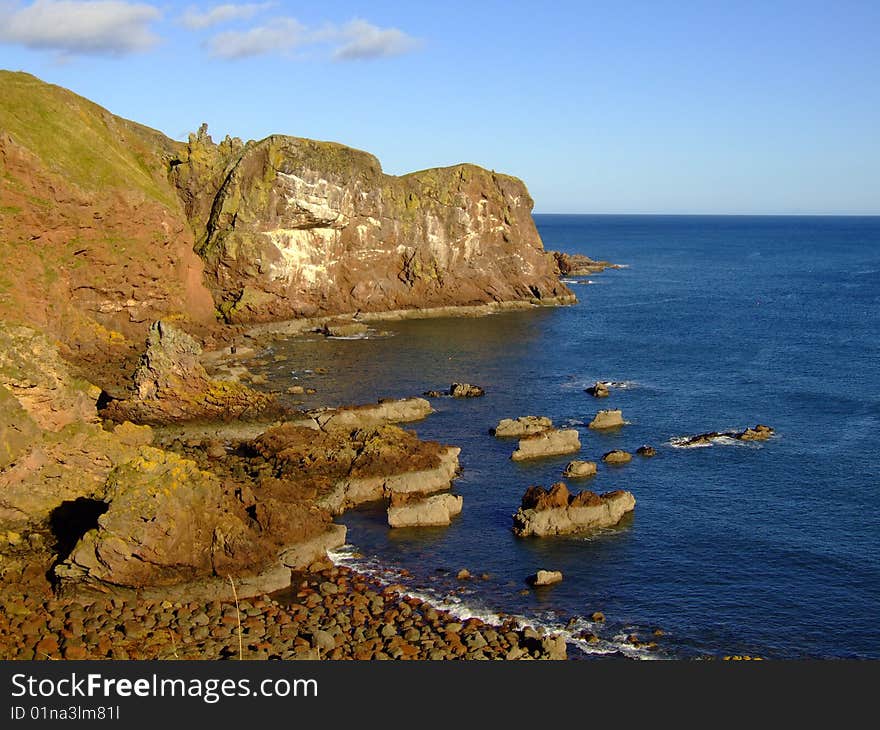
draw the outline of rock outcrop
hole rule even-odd
[[[607,452],[603,455],[602,459],[604,463],[614,465],[620,465],[628,463],[632,460],[632,456],[629,452],[622,450],[614,450]]]
[[[295,559],[312,558],[331,543],[338,546],[339,530],[331,525],[329,512],[316,506],[302,493],[257,484],[244,469],[218,474],[201,469],[193,460],[150,446],[155,437],[151,427],[124,422],[108,430],[102,427],[95,407],[101,389],[73,376],[47,337],[27,328],[0,324],[0,529],[24,531],[35,538],[16,550],[16,560],[0,559],[0,592],[37,592],[48,588],[46,572],[52,572],[68,594],[137,592],[141,595],[231,597],[229,577],[233,575],[240,597],[287,586],[291,567],[305,567]],[[208,465],[218,465],[228,459],[217,459],[213,442],[202,451]]]
[[[692,436],[677,438],[672,440],[673,445],[680,448],[703,446],[710,446],[717,439],[729,438],[742,441],[765,441],[772,437],[776,431],[768,426],[759,424],[752,428],[747,428],[741,431],[734,431],[708,432]]]
[[[426,497],[422,495],[413,496],[402,494],[393,494],[387,512],[388,523],[391,528],[436,526],[446,526],[450,524],[452,517],[460,514],[463,504],[463,497],[446,493]]]
[[[554,251],[553,254],[559,274],[566,277],[571,276],[587,276],[595,273],[599,273],[607,269],[617,269],[624,268],[620,265],[605,261],[596,261],[582,254],[570,254]]]
[[[418,494],[425,495],[448,490],[459,469],[459,448],[420,440],[412,433],[395,426],[383,425],[359,429],[335,428],[318,431],[289,423],[270,429],[246,446],[259,454],[260,462],[255,466],[272,469],[273,479],[263,480],[261,488],[265,493],[277,494],[279,499],[291,495],[311,502],[333,514],[339,514],[351,507],[364,503],[390,498],[396,494]]]
[[[171,423],[196,419],[226,419],[258,415],[272,404],[271,396],[253,390],[237,382],[210,379],[199,359],[202,349],[193,337],[165,322],[159,321],[151,325],[145,351],[141,358],[134,377],[133,391],[128,399],[111,401],[103,412],[103,416],[116,420],[129,420],[153,424]]]
[[[261,542],[243,506],[226,493],[216,476],[198,469],[194,463],[164,451],[145,446],[136,458],[113,471],[103,497],[109,508],[98,519],[98,529],[87,532],[77,544],[68,559],[55,570],[63,583],[73,583],[76,590],[104,585],[143,590],[176,586],[211,577],[222,585],[228,575],[250,574],[253,564],[277,567],[275,557],[267,553],[268,546]],[[276,590],[289,583],[289,575],[282,570],[271,584]]]
[[[769,426],[759,424],[752,428],[748,428],[741,432],[736,433],[734,437],[742,441],[762,441],[767,440],[774,435],[775,431]]]
[[[587,478],[596,475],[597,471],[597,465],[594,461],[576,460],[572,460],[566,467],[563,473],[563,477],[568,478]]]
[[[467,383],[454,383],[450,386],[449,395],[455,398],[472,398],[481,397],[485,395],[484,389],[478,386]]]
[[[581,447],[578,430],[574,429],[549,429],[520,439],[517,449],[513,452],[511,459],[518,461],[567,454],[579,451]]]
[[[617,428],[625,424],[621,410],[617,409],[612,409],[608,410],[600,410],[589,424],[589,428],[598,430],[605,429]]]
[[[381,399],[375,404],[328,409],[318,409],[306,412],[309,419],[314,422],[316,428],[323,429],[357,429],[384,424],[420,421],[435,411],[424,398],[407,398],[405,399]],[[306,421],[302,425],[312,425]]]
[[[648,458],[656,456],[657,452],[653,446],[647,445],[643,445],[636,450],[636,454],[640,456]]]
[[[553,256],[544,250],[531,217],[532,201],[522,181],[470,165],[428,170],[399,177],[384,174],[375,156],[337,144],[277,135],[245,145],[214,196],[198,248],[207,265],[207,280],[222,311],[230,322],[259,322],[340,312],[364,312],[505,301],[572,302],[572,293],[559,281]],[[181,168],[190,164],[181,156]]]
[[[543,587],[553,585],[563,581],[563,575],[561,571],[538,570],[535,575],[528,577],[528,582],[535,587]]]
[[[524,416],[513,419],[506,418],[501,420],[490,432],[497,437],[502,438],[514,437],[519,438],[547,431],[553,427],[551,418],[540,416]]]
[[[581,492],[575,496],[571,495],[565,484],[561,482],[554,485],[549,491],[539,486],[529,488],[523,497],[521,506],[513,518],[515,534],[520,537],[536,536],[541,537],[574,533],[617,525],[626,513],[634,510],[635,500],[632,494],[626,491],[615,491],[600,495],[587,491]]]
[[[56,509],[66,502],[100,497],[107,476],[115,465],[133,457],[136,452],[130,441],[100,428],[95,405],[101,390],[74,376],[46,336],[26,327],[0,323],[0,527],[14,528],[45,523]],[[142,433],[142,438],[152,438]]]
[[[610,395],[607,383],[601,381],[597,381],[594,385],[584,391],[596,398],[606,398]]]

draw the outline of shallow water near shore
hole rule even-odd
[[[381,506],[370,506],[344,514],[349,545],[334,557],[469,615],[515,614],[550,626],[594,631],[601,641],[581,645],[587,656],[682,657],[746,654],[774,658],[880,658],[880,519],[880,493],[874,456],[880,423],[880,218],[538,216],[536,220],[546,247],[629,265],[574,280],[578,305],[487,316],[372,323],[372,336],[350,340],[307,336],[277,341],[270,352],[287,358],[256,369],[277,389],[300,384],[318,391],[303,402],[304,407],[374,402],[378,397],[407,397],[462,381],[484,386],[487,395],[476,399],[432,399],[437,414],[410,426],[423,438],[461,446],[462,473],[453,491],[464,496],[464,512],[447,528],[391,531]],[[587,536],[521,540],[511,534],[512,517],[527,486],[557,482],[570,456],[516,464],[508,458],[517,443],[487,433],[499,419],[529,414],[550,416],[557,426],[576,427],[581,432],[581,457],[597,461],[610,449],[654,445],[659,455],[617,467],[600,464],[596,478],[567,481],[572,491],[628,489],[636,496],[635,514],[616,528]],[[741,430],[760,422],[776,428],[776,437],[760,444],[721,439],[703,448],[679,448],[677,438],[709,431]],[[599,408],[622,408],[628,425],[614,432],[592,432],[585,426]],[[565,581],[548,589],[529,589],[524,578],[541,568],[563,571]],[[664,632],[656,652],[631,648],[624,639],[632,633],[649,642],[656,627]],[[597,380],[619,381],[608,399],[594,399],[583,390]],[[601,610],[608,621],[594,626],[588,617]],[[454,576],[463,567],[476,577],[465,582]]]

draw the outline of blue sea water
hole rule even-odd
[[[378,397],[404,397],[465,380],[485,387],[483,399],[435,399],[437,413],[411,427],[422,437],[460,446],[462,470],[454,491],[464,497],[464,511],[447,529],[389,530],[382,507],[369,506],[340,517],[349,528],[348,545],[337,558],[456,608],[463,615],[515,614],[555,628],[568,627],[574,654],[671,658],[744,654],[775,658],[880,658],[880,470],[875,452],[880,434],[880,218],[826,217],[598,216],[535,215],[545,247],[626,264],[571,285],[580,300],[577,305],[481,317],[376,323],[387,334],[360,340],[296,338],[274,345],[291,359],[266,371],[275,383],[301,382],[319,390],[307,405],[373,402]],[[558,482],[569,456],[522,464],[508,459],[515,443],[487,433],[500,418],[543,414],[581,431],[582,457],[597,460],[609,449],[654,445],[659,455],[618,467],[603,466],[592,480],[568,482],[571,489],[630,489],[638,502],[634,514],[617,528],[586,536],[522,540],[511,534],[512,517],[527,486]],[[757,425],[774,426],[777,436],[764,443],[717,443],[707,448],[675,448],[675,437]],[[614,433],[596,433],[585,427],[597,409],[621,407],[628,425]],[[551,588],[532,590],[523,581],[539,568],[562,570],[565,581]],[[600,379],[626,383],[602,401],[591,398],[583,389]],[[656,652],[633,648],[624,640],[631,632],[649,641],[655,628],[663,630]],[[598,644],[576,640],[584,629],[600,637]],[[478,577],[467,582],[454,578],[461,567]],[[606,614],[604,624],[588,620],[595,610]]]

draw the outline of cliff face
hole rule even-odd
[[[175,188],[167,181],[168,158],[174,155],[176,144],[155,131],[120,118],[62,88],[48,85],[29,75],[0,71],[0,261],[0,319],[38,326],[62,343],[68,356],[83,361],[117,359],[130,349],[139,348],[149,323],[163,316],[195,324],[213,321],[213,302],[203,283],[203,264],[193,250],[194,238]]]
[[[150,323],[159,319],[179,322],[190,331],[215,324],[217,314],[234,323],[259,322],[310,315],[511,301],[573,301],[572,293],[558,281],[554,259],[544,251],[530,214],[532,202],[522,181],[467,164],[397,177],[384,174],[375,157],[341,145],[280,136],[245,144],[234,138],[214,145],[203,126],[185,145],[118,116],[62,88],[46,84],[27,74],[0,71],[0,300],[0,319],[37,326],[61,342],[67,357],[87,363],[132,358],[141,347]]]
[[[341,145],[291,137],[275,136],[246,146],[236,161],[228,162],[233,148],[220,146],[213,169],[223,169],[225,177],[202,224],[195,216],[208,208],[196,195],[189,195],[200,242],[199,251],[206,264],[208,284],[222,313],[231,322],[255,322],[331,313],[478,304],[501,301],[563,301],[574,298],[566,287],[559,283],[554,260],[544,250],[531,216],[533,202],[521,180],[470,165],[428,170],[399,177],[384,174],[376,157]],[[190,158],[176,172],[184,190],[191,189],[195,164],[206,169],[203,137],[201,147],[190,144]]]

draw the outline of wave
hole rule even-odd
[[[325,337],[325,339],[332,340],[364,340],[385,339],[393,336],[394,332],[380,332],[371,330],[366,332],[349,335],[333,335]]]
[[[384,586],[392,585],[399,586],[401,595],[422,601],[439,610],[445,611],[461,622],[473,617],[491,626],[499,626],[507,620],[514,620],[521,629],[529,626],[546,634],[560,634],[569,645],[586,655],[618,655],[637,660],[651,660],[668,658],[656,650],[634,646],[628,642],[626,634],[620,633],[604,637],[598,635],[604,625],[584,617],[575,617],[566,624],[561,623],[556,616],[550,613],[532,616],[496,612],[479,605],[477,597],[464,583],[459,589],[460,595],[427,587],[406,585],[410,574],[404,570],[382,563],[378,559],[362,556],[353,545],[347,543],[340,548],[328,551],[328,557],[334,564],[345,567],[367,576]],[[584,637],[589,634],[596,636],[599,640],[591,642]]]
[[[608,387],[623,390],[631,390],[643,387],[638,381],[630,380],[619,381],[609,380],[605,380],[598,378],[579,378],[562,384],[562,388],[568,390],[582,390],[586,388],[591,387],[597,382],[602,383]]]

